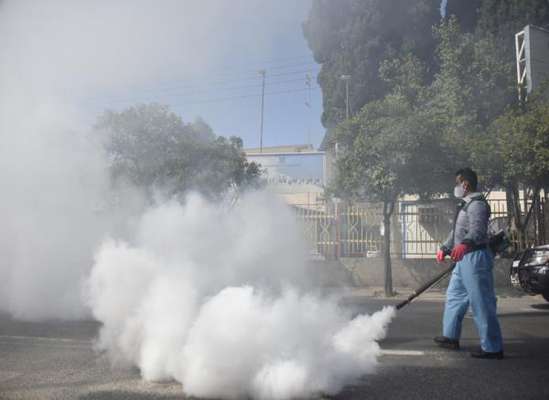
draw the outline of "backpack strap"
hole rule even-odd
[[[483,195],[479,193],[471,198],[469,201],[465,201],[464,204],[460,210],[460,211],[464,211],[466,212],[468,207],[475,201],[480,201],[484,203],[485,203],[488,208],[488,216],[490,219],[491,215],[491,208],[488,202]]]
[[[458,217],[461,211],[467,212],[468,207],[475,201],[480,201],[485,203],[488,208],[488,219],[491,215],[491,208],[489,204],[485,198],[480,192],[472,197],[469,201],[460,200],[456,208],[456,212],[454,217],[452,230],[453,234],[453,241],[455,244],[455,230]]]

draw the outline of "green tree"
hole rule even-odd
[[[406,192],[424,196],[447,191],[452,172],[468,164],[479,170],[487,189],[506,187],[511,203],[508,209],[517,209],[519,186],[536,195],[545,176],[546,164],[540,161],[536,171],[526,160],[539,160],[548,145],[535,132],[544,132],[542,113],[546,111],[541,105],[522,108],[517,104],[514,41],[514,34],[528,24],[548,26],[549,4],[546,0],[448,0],[447,17],[440,21],[439,10],[440,2],[420,1],[343,0],[339,2],[315,0],[303,31],[316,60],[323,65],[318,80],[323,92],[324,106],[323,123],[336,138],[340,150],[337,162],[337,175],[332,189],[337,195],[384,202],[385,229],[397,198]],[[342,74],[352,74],[351,106],[356,113],[349,121],[343,121],[345,116],[344,83],[339,79]],[[536,156],[519,157],[522,147],[537,145]],[[390,260],[386,252],[387,293],[390,293]],[[515,211],[515,226],[526,226],[519,211]],[[517,167],[525,173],[512,175]]]
[[[231,187],[243,188],[259,185],[260,170],[258,165],[247,162],[242,151],[242,140],[235,137],[230,138],[216,137],[212,129],[201,119],[186,125],[179,116],[169,111],[167,106],[156,104],[144,104],[135,106],[119,112],[106,111],[98,118],[96,129],[104,134],[105,147],[110,157],[112,174],[115,179],[123,178],[145,189],[151,194],[156,189],[164,190],[168,195],[180,196],[191,190],[198,191],[211,198],[219,198]]]
[[[421,106],[424,101],[426,69],[422,62],[408,52],[401,56],[383,63],[380,69],[380,75],[392,92],[381,100],[370,102],[355,116],[339,125],[335,132],[340,150],[337,162],[337,175],[332,190],[344,197],[350,199],[375,201],[383,204],[385,283],[385,292],[387,296],[392,296],[391,235],[391,220],[398,198],[406,194],[419,194],[423,197],[446,191],[448,183],[448,171],[441,166],[445,165],[440,147],[438,132],[431,119],[424,115]]]
[[[532,96],[528,102],[510,108],[493,122],[488,130],[486,147],[490,149],[492,155],[491,160],[499,169],[499,177],[507,191],[508,207],[512,232],[515,234],[519,247],[524,249],[528,244],[527,229],[534,210],[538,207],[539,197],[542,188],[546,194],[549,187],[549,102],[542,96]],[[525,213],[521,212],[520,195],[521,188],[524,194],[523,199],[524,203],[523,208]],[[531,198],[531,203],[526,202]]]
[[[548,23],[549,4],[545,1],[501,1],[483,0],[478,13],[477,25],[474,32],[464,32],[456,17],[451,17],[435,30],[439,42],[437,52],[440,62],[440,69],[431,88],[433,114],[439,122],[444,141],[454,164],[472,165],[480,171],[486,189],[502,188],[506,190],[511,227],[521,247],[526,245],[526,231],[529,219],[539,197],[538,185],[531,183],[531,169],[526,163],[522,163],[520,169],[528,174],[511,175],[518,165],[509,151],[528,153],[525,146],[531,144],[524,132],[514,128],[519,125],[528,126],[525,115],[533,115],[533,111],[528,111],[518,104],[515,65],[514,34],[529,23],[544,25]],[[526,217],[522,214],[520,204],[520,188],[533,199],[531,208],[524,206]],[[532,174],[536,181],[539,174]]]

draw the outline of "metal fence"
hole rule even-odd
[[[452,207],[446,207],[441,204],[424,204],[416,202],[400,202],[397,211],[397,217],[399,230],[395,232],[395,237],[393,241],[394,252],[398,252],[400,257],[405,258],[432,258],[450,231],[454,214]],[[400,248],[394,246],[400,244]]]
[[[304,235],[309,245],[312,254],[320,255],[330,259],[338,257],[338,227],[336,213],[330,212],[327,204],[321,203],[314,205],[308,205],[307,207],[295,206],[296,215],[302,227]]]
[[[341,257],[374,257],[381,256],[383,246],[382,209],[381,204],[365,203],[358,205],[322,203],[312,205],[295,206],[296,216],[300,222],[305,236],[311,248],[311,253],[330,259]],[[437,250],[450,231],[455,212],[455,203],[449,200],[440,200],[427,203],[415,201],[402,201],[397,204],[392,220],[391,250],[393,257],[409,259],[433,258]],[[541,200],[535,208],[527,230],[527,245],[544,243],[546,222],[545,203]],[[507,200],[489,200],[492,212],[491,223],[500,228],[508,227]],[[517,237],[511,236],[516,248],[518,248]],[[523,208],[530,204],[526,203]]]
[[[380,253],[383,239],[380,232],[381,216],[377,206],[373,204],[367,205],[342,205],[327,203],[320,203],[312,206],[295,206],[296,215],[299,220],[311,249],[311,253],[332,259],[344,256],[353,257],[374,256]]]

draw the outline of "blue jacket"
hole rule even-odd
[[[462,207],[457,214],[454,228],[450,233],[448,237],[441,247],[444,251],[449,252],[453,249],[454,245],[462,243],[474,246],[488,245],[488,225],[490,217],[490,208],[484,197],[481,193],[471,193],[464,197],[459,207]]]

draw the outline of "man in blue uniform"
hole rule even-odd
[[[477,192],[477,174],[469,168],[463,168],[456,173],[456,185],[454,191],[454,195],[461,200],[457,211],[453,229],[448,238],[437,253],[437,261],[441,263],[448,254],[457,265],[452,273],[448,288],[443,320],[443,335],[433,339],[441,347],[458,350],[461,331],[462,321],[470,305],[475,323],[480,337],[481,347],[478,351],[471,353],[472,357],[487,359],[503,359],[502,339],[500,327],[496,313],[496,298],[494,290],[492,269],[493,265],[493,255],[488,247],[488,224],[490,216],[490,208],[483,195]]]

